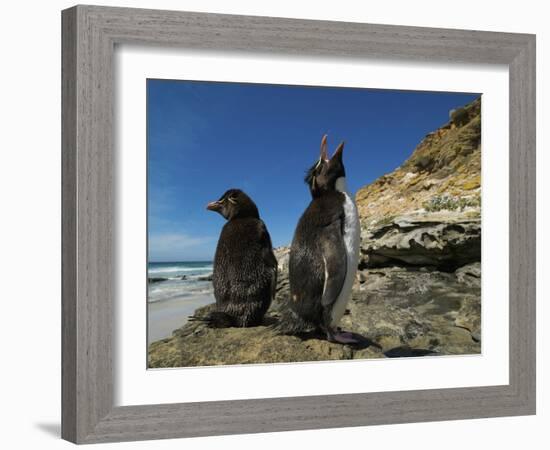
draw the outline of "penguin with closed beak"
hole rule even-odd
[[[207,209],[221,214],[227,221],[223,227],[219,238],[215,254],[213,270],[213,282],[216,310],[204,319],[211,327],[219,328],[228,327],[253,327],[261,324],[275,294],[277,279],[277,261],[273,252],[271,239],[265,224],[260,218],[257,206],[246,193],[238,189],[230,189],[223,194],[219,200],[207,204]]]
[[[290,296],[276,329],[286,334],[323,333],[329,341],[344,344],[355,344],[360,342],[354,334],[342,331],[338,325],[349,301],[358,263],[360,238],[360,226],[358,212],[353,199],[347,191],[343,158],[343,141],[337,148],[331,159],[327,155],[327,135],[322,138],[319,160],[307,171],[305,181],[309,188],[312,200],[298,222],[290,249],[289,270]]]

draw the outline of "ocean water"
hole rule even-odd
[[[148,264],[148,278],[163,278],[166,280],[148,283],[148,303],[160,302],[179,298],[205,296],[213,296],[213,289],[211,281],[200,279],[212,274],[213,266],[212,262],[157,262]]]

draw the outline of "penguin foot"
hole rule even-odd
[[[231,316],[224,312],[218,311],[213,311],[205,317],[189,316],[188,318],[189,322],[201,322],[205,324],[210,328],[227,328],[236,326],[235,319]]]
[[[339,330],[337,331],[332,331],[327,333],[327,340],[330,342],[337,343],[345,345],[347,344],[351,345],[355,344],[359,344],[361,341],[355,337],[353,333],[341,331]]]

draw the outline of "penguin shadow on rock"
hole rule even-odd
[[[212,279],[215,301],[215,310],[203,317],[191,316],[189,321],[201,321],[213,328],[242,327],[255,327],[263,324],[265,315],[275,295],[277,282],[277,261],[273,251],[271,238],[265,224],[260,218],[258,208],[250,197],[240,189],[229,189],[219,199],[208,204],[207,209],[218,213],[226,219],[220,235],[215,253]]]
[[[304,338],[321,336],[331,342],[364,348],[376,344],[360,334],[342,331],[338,325],[346,310],[346,306],[349,300],[358,265],[360,238],[360,225],[358,212],[354,200],[347,190],[343,157],[344,142],[340,143],[333,155],[329,159],[327,148],[327,135],[322,138],[319,158],[307,172],[305,177],[311,196],[311,202],[302,215],[296,227],[290,250],[289,267],[290,298],[286,299],[281,310],[279,321],[274,327],[275,331],[281,334],[296,335]]]

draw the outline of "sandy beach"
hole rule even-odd
[[[148,288],[148,344],[171,336],[173,331],[187,323],[188,318],[198,308],[215,302],[211,280],[213,267],[211,262],[194,262],[165,262],[149,263],[148,272],[149,281]]]
[[[149,343],[172,336],[172,331],[182,326],[187,322],[188,316],[192,315],[195,310],[200,307],[216,301],[212,294],[202,294],[202,295],[179,297],[159,302],[148,303],[148,345]]]

